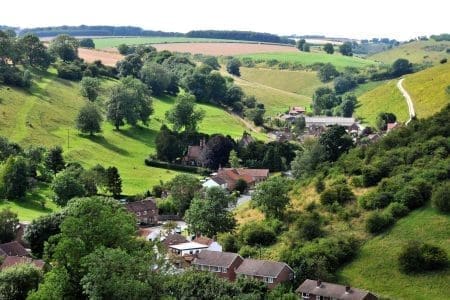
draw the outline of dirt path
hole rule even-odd
[[[403,78],[398,81],[397,86],[400,91],[405,99],[407,103],[409,112],[409,118],[406,122],[405,124],[408,125],[411,120],[415,117],[415,112],[412,100],[409,94],[404,88],[402,84],[404,80],[404,78]]]

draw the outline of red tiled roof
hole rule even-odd
[[[201,236],[197,236],[199,237],[194,237],[196,238],[192,241],[205,245],[209,245],[208,246],[212,244],[214,241],[214,240],[207,237]]]
[[[5,269],[16,265],[28,263],[28,264],[33,263],[37,268],[42,269],[46,263],[42,260],[33,260],[32,258],[28,257],[11,256],[7,256],[4,260],[0,267],[0,271]]]
[[[13,241],[8,243],[0,244],[0,255],[3,256],[30,256],[28,252],[26,250],[20,243],[16,241]]]

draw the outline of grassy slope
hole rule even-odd
[[[350,57],[337,54],[330,55],[323,52],[316,53],[312,52],[298,52],[286,53],[267,53],[244,55],[239,56],[242,57],[249,57],[255,60],[268,60],[275,59],[281,62],[285,62],[298,63],[305,65],[310,65],[316,63],[331,63],[336,66],[337,69],[341,70],[345,67],[348,66],[360,68],[370,65],[377,64],[371,60],[354,57]]]
[[[286,111],[291,106],[304,106],[308,108],[311,101],[311,97],[315,89],[323,84],[319,81],[315,72],[307,71],[292,71],[257,68],[241,68],[241,78],[236,79],[236,83],[243,88],[244,92],[249,95],[254,95],[260,102],[264,103],[266,107],[267,115],[274,115]]]
[[[450,102],[450,96],[446,94],[445,90],[450,84],[450,63],[436,66],[414,74],[408,75],[404,81],[403,85],[410,95],[413,101],[417,117],[422,118],[428,117],[439,111]]]
[[[174,102],[174,98],[154,98],[155,115],[151,118],[150,127],[134,128],[125,126],[119,131],[115,131],[110,124],[104,122],[102,134],[91,138],[80,134],[74,129],[74,119],[80,107],[87,101],[79,96],[78,84],[56,78],[55,75],[46,75],[38,80],[30,93],[17,89],[0,86],[0,135],[4,135],[25,145],[32,144],[42,144],[46,146],[59,145],[63,146],[67,158],[80,161],[88,167],[99,163],[106,166],[113,165],[118,167],[123,180],[124,193],[129,194],[143,192],[161,180],[167,180],[178,173],[161,169],[146,167],[143,162],[149,153],[154,153],[154,138],[164,119],[164,113]],[[229,134],[236,138],[241,136],[246,127],[235,118],[217,107],[202,104],[198,105],[206,111],[206,117],[200,125],[200,131],[208,133],[219,133]],[[253,134],[258,138],[265,139],[264,134]],[[114,82],[110,81],[104,81],[105,88]],[[68,129],[69,135],[70,149],[67,148]]]
[[[433,209],[429,207],[415,211],[409,216],[399,220],[395,226],[385,234],[375,237],[364,244],[357,259],[344,268],[340,273],[340,281],[372,291],[377,294],[396,299],[448,299],[448,295],[444,294],[450,290],[450,268],[442,272],[428,273],[417,275],[406,275],[398,271],[397,264],[397,257],[402,246],[409,240],[416,239],[438,245],[446,249],[447,253],[450,253],[450,217],[438,213]]]
[[[390,64],[399,58],[403,58],[407,59],[411,62],[416,63],[430,62],[435,63],[439,62],[439,60],[446,57],[449,58],[450,55],[445,52],[446,48],[450,48],[450,42],[446,41],[441,42],[437,42],[433,40],[427,41],[417,41],[405,44],[399,46],[383,52],[377,53],[369,57],[370,59],[381,62]],[[443,51],[433,51],[425,47],[432,47],[435,46],[443,47]]]
[[[94,41],[97,49],[109,48],[116,47],[121,44],[133,45],[144,44],[152,44],[171,43],[194,42],[243,42],[241,41],[230,40],[216,39],[194,38],[178,37],[107,37],[103,38],[95,38]]]
[[[362,119],[364,123],[367,123],[373,126],[375,123],[378,113],[383,112],[390,112],[395,114],[398,120],[403,122],[408,119],[408,107],[401,93],[396,86],[398,80],[391,80],[365,93],[358,97],[359,104],[355,113],[358,118]]]

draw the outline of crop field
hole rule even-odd
[[[165,120],[164,115],[174,102],[174,98],[153,98],[153,104],[155,111],[148,127],[134,127],[125,126],[119,131],[114,130],[109,123],[104,122],[102,134],[92,137],[78,134],[74,126],[74,121],[79,108],[87,101],[79,95],[79,88],[77,83],[59,79],[53,74],[45,73],[38,78],[30,93],[19,89],[0,86],[0,134],[24,145],[39,144],[46,146],[62,145],[67,160],[76,160],[82,162],[87,168],[98,163],[107,166],[113,165],[118,167],[123,181],[123,190],[125,194],[143,193],[161,180],[166,181],[173,177],[178,172],[144,166],[144,159],[151,153],[155,152],[154,140],[157,132]],[[206,116],[200,125],[200,131],[211,134],[216,133],[228,134],[235,138],[240,137],[244,130],[251,132],[239,119],[216,107],[202,104],[198,106],[205,110]],[[103,83],[104,91],[114,82],[106,79]],[[265,135],[261,133],[251,133],[259,139],[266,139]]]
[[[261,61],[276,60],[280,62],[296,63],[304,65],[311,65],[317,63],[332,63],[337,69],[341,70],[348,66],[349,67],[363,68],[368,66],[378,64],[372,60],[355,57],[350,57],[337,54],[330,55],[323,52],[301,52],[293,48],[295,51],[288,53],[274,52],[270,53],[248,54],[244,55],[240,55],[240,57],[248,57],[256,61],[261,60]]]
[[[414,107],[418,118],[425,118],[430,116],[439,111],[448,104],[450,103],[450,95],[446,91],[447,87],[450,86],[450,63],[445,63],[447,64],[438,65],[420,72],[406,76],[403,85],[410,95],[413,101]]]
[[[358,106],[354,114],[365,123],[375,126],[377,115],[381,112],[389,112],[394,113],[399,121],[404,122],[408,119],[408,108],[405,100],[401,93],[396,86],[398,80],[391,80],[365,93],[358,97]]]
[[[426,41],[416,41],[398,46],[386,51],[381,52],[373,55],[369,57],[370,59],[389,64],[393,63],[396,59],[401,58],[409,59],[408,60],[413,63],[422,63],[424,62],[437,63],[443,58],[450,58],[450,54],[446,53],[446,49],[450,48],[450,42],[448,41],[437,42],[433,40]]]
[[[445,271],[410,275],[403,274],[397,268],[397,258],[402,247],[408,240],[417,240],[437,245],[450,252],[450,216],[438,213],[434,208],[426,207],[413,212],[408,216],[399,220],[395,226],[387,232],[371,239],[362,246],[360,253],[356,259],[340,271],[338,281],[372,291],[380,296],[392,299],[448,299],[448,293],[444,292],[450,290],[450,271],[448,267]]]
[[[80,58],[84,59],[86,62],[91,63],[95,61],[96,60],[101,60],[101,61],[104,65],[111,66],[115,66],[117,62],[121,60],[124,56],[115,51],[111,51],[95,50],[83,48],[79,48],[78,50],[78,54]]]

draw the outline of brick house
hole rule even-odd
[[[187,152],[185,156],[183,157],[182,162],[187,165],[194,166],[203,166],[202,162],[201,161],[201,155],[206,145],[206,141],[203,137],[203,139],[201,139],[199,145],[194,145],[188,146]]]
[[[252,278],[255,279],[260,280],[266,283],[270,289],[274,288],[278,284],[283,282],[290,281],[294,278],[294,272],[286,263],[273,261],[264,260],[248,259],[244,259],[240,265],[235,271],[238,277]]]
[[[212,251],[208,250],[203,250],[198,253],[194,259],[191,264],[196,270],[206,271],[215,273],[219,277],[232,281],[236,280],[236,275],[235,271],[238,266],[242,263],[243,259],[241,256],[235,253],[225,252]]]
[[[324,282],[320,280],[313,280],[307,279],[297,288],[296,293],[299,294],[300,298],[304,300],[376,300],[379,298],[370,292],[351,287],[332,283]]]
[[[249,187],[252,187],[256,184],[267,179],[269,175],[269,169],[258,169],[236,168],[220,168],[217,173],[212,179],[216,181],[220,179],[220,182],[225,182],[224,187],[230,191],[234,190],[235,187],[238,180],[241,179],[245,181]]]
[[[149,225],[154,225],[158,223],[158,209],[156,205],[156,201],[153,198],[149,197],[145,199],[140,201],[126,203],[125,205],[127,210],[135,214],[136,218],[138,219],[139,223]]]

